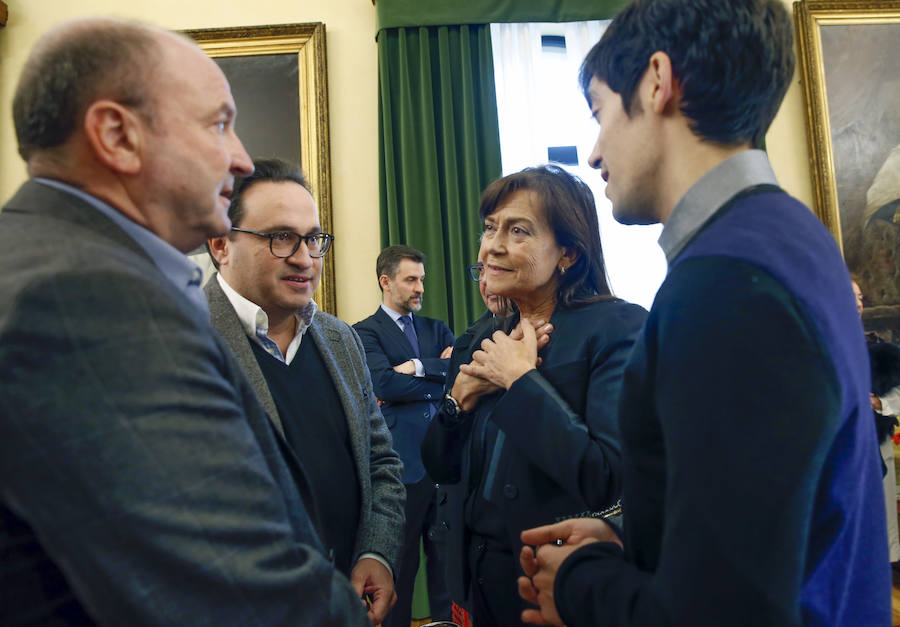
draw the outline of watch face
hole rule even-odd
[[[443,406],[444,410],[447,415],[451,417],[455,417],[459,413],[459,408],[457,404],[453,398],[448,395],[444,398]]]

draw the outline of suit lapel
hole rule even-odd
[[[240,366],[250,382],[257,396],[282,439],[286,436],[273,398],[252,349],[249,344],[250,341],[233,307],[218,282],[215,273],[210,279],[204,289],[209,303],[211,323],[230,347]]]
[[[294,483],[305,508],[314,522],[315,528],[321,530],[321,523],[310,483],[302,462],[298,457],[286,438],[276,405],[252,349],[249,344],[250,341],[237,315],[214,274],[207,283],[204,289],[210,306],[210,318],[212,325],[229,347],[239,366],[243,371],[270,422],[274,426],[273,433],[285,462],[292,472]]]
[[[376,319],[382,326],[383,332],[387,333],[394,345],[404,346],[409,350],[403,351],[411,358],[415,358],[415,350],[407,337],[394,320],[380,307],[376,313]],[[418,327],[415,323],[415,315],[414,318],[414,326],[418,332]],[[422,345],[420,340],[420,352],[421,354]]]
[[[434,337],[430,326],[423,320],[414,314],[413,320],[419,344],[421,358],[438,357],[440,354],[434,354]]]
[[[348,380],[351,374],[356,372],[350,360],[341,335],[335,329],[325,328],[318,313],[313,319],[312,324],[307,332],[316,343],[341,402],[350,437],[352,449],[361,489],[370,474],[366,449],[363,439],[368,436],[363,422],[368,416],[365,399],[362,395],[363,386],[361,382]]]

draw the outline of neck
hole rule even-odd
[[[274,317],[267,312],[269,323],[267,335],[278,346],[282,353],[282,355],[286,355],[287,349],[294,337],[296,333],[298,322],[296,316],[291,314]]]
[[[81,190],[99,199],[117,210],[133,221],[152,230],[147,218],[127,194],[119,178],[107,169],[97,165],[91,154],[76,142],[59,149],[39,151],[28,160],[28,172],[31,177],[42,177],[65,183]]]
[[[114,171],[98,163],[91,153],[76,142],[64,149],[53,151],[41,151],[28,160],[28,172],[31,177],[44,177],[68,184],[104,202],[131,220],[147,229],[185,254],[204,242],[202,235],[192,231],[187,231],[169,219],[169,212],[154,206],[154,192],[147,190],[139,178]]]
[[[402,310],[404,309],[399,309],[391,303],[387,302],[383,302],[383,305],[392,311],[402,316],[407,316],[413,312]]]
[[[556,308],[555,290],[549,297],[540,298],[533,300],[514,300],[515,303],[519,310],[521,320],[526,318],[532,321],[537,321],[541,320],[545,322],[549,321]]]
[[[697,137],[686,127],[677,130],[680,135],[668,144],[677,147],[677,154],[666,155],[663,161],[664,165],[660,174],[658,187],[660,203],[659,210],[660,222],[665,223],[677,203],[691,187],[704,175],[716,166],[737,153],[750,149],[750,144],[728,145],[713,144]]]

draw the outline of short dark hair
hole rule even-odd
[[[380,279],[381,275],[385,275],[392,279],[396,276],[400,264],[403,259],[409,259],[415,262],[424,264],[426,257],[424,253],[410,246],[404,245],[392,245],[381,251],[376,261],[376,276]]]
[[[257,183],[266,182],[278,183],[283,182],[293,182],[299,185],[311,193],[310,187],[307,178],[298,166],[278,158],[253,159],[254,169],[253,173],[236,181],[232,194],[228,214],[232,226],[239,226],[243,219],[245,210],[243,200],[244,194]]]
[[[622,98],[625,112],[631,116],[637,89],[653,53],[662,50],[671,60],[674,76],[682,90],[681,112],[690,120],[693,132],[703,139],[727,146],[748,142],[755,148],[762,147],[766,131],[774,118],[792,78],[795,64],[791,18],[780,0],[634,0],[613,21],[585,59],[580,69],[580,83],[586,97],[591,80],[596,77]]]
[[[239,226],[243,219],[245,211],[243,200],[244,194],[254,185],[261,182],[292,182],[296,183],[311,193],[307,179],[299,167],[278,158],[253,159],[254,170],[251,175],[237,179],[234,186],[228,211],[228,216],[233,227]],[[214,267],[218,270],[220,265],[213,254],[207,241],[204,246]],[[231,237],[235,234],[231,232],[227,235]]]
[[[533,191],[536,196],[559,245],[576,253],[578,259],[560,277],[556,293],[558,303],[568,306],[595,301],[611,295],[606,275],[596,207],[592,190],[578,177],[555,165],[547,165],[525,169],[494,181],[482,193],[478,216],[483,220],[494,212],[511,195],[520,191]]]
[[[72,136],[90,105],[101,98],[108,98],[136,110],[148,123],[152,122],[152,87],[149,80],[154,61],[161,53],[158,37],[152,28],[135,23],[113,20],[98,20],[67,26],[48,36],[37,45],[28,59],[19,80],[13,102],[13,116],[20,154],[27,162],[35,151],[61,146]]]

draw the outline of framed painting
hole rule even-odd
[[[858,278],[867,303],[863,317],[867,330],[879,331],[894,341],[900,340],[900,138],[900,20],[900,0],[800,0],[794,7],[800,54],[800,68],[806,103],[815,211],[838,240],[849,268]]]
[[[189,30],[181,32],[193,39],[222,69],[229,81],[237,108],[236,131],[251,157],[278,157],[301,166],[309,181],[323,231],[333,233],[330,165],[329,126],[325,47],[325,26],[321,23],[293,24]],[[334,251],[325,256],[321,281],[314,298],[321,308],[328,313],[336,314]]]

